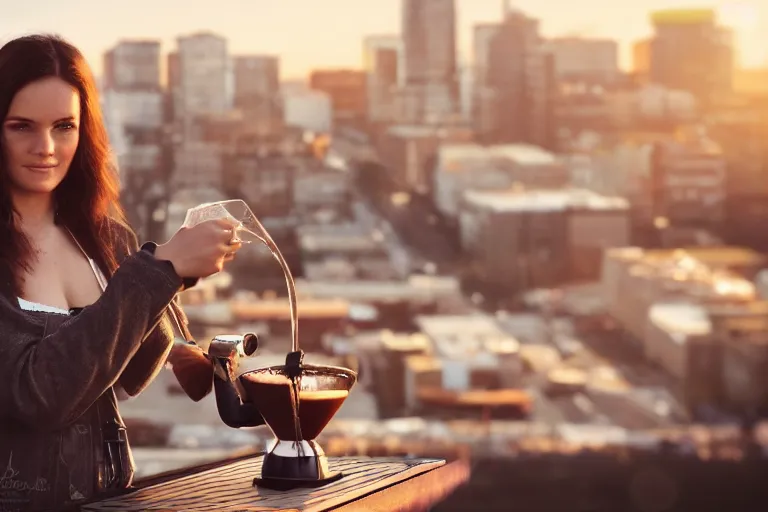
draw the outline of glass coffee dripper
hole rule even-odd
[[[256,217],[250,208],[243,200],[237,199],[201,204],[187,210],[186,217],[182,227],[191,227],[205,221],[220,219],[228,219],[237,223],[238,227],[237,232],[243,231],[246,235],[245,239],[239,240],[248,243],[252,241],[247,237],[254,237],[269,247],[274,246],[274,242],[269,234]]]
[[[246,372],[237,376],[240,359],[255,354],[257,343],[255,335],[220,335],[212,340],[209,349],[209,356],[214,366],[214,386],[219,414],[226,425],[236,428],[267,424],[277,439],[271,450],[264,456],[260,477],[254,478],[254,485],[277,489],[320,486],[342,477],[342,473],[330,471],[325,453],[315,440],[345,401],[357,378],[356,372],[345,368],[304,364],[298,341],[298,320],[294,281],[283,257],[269,234],[243,200],[231,200],[222,202],[203,204],[189,210],[183,226],[190,227],[204,221],[224,218],[236,222],[235,233],[241,242],[260,241],[268,247],[284,271],[291,309],[292,331],[292,351],[287,354],[286,364]]]

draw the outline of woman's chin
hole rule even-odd
[[[41,181],[34,183],[26,183],[20,184],[15,187],[17,193],[24,195],[46,195],[52,193],[57,188],[61,181],[59,180],[49,180]]]

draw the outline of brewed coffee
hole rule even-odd
[[[290,383],[269,383],[250,378],[246,373],[242,378],[242,383],[251,399],[261,413],[265,421],[278,439],[288,441],[313,440],[319,435],[341,406],[349,394],[349,390],[299,390],[298,411],[301,439],[297,439],[293,413]]]

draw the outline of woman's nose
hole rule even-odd
[[[36,138],[35,144],[33,152],[37,155],[44,156],[48,156],[53,155],[54,151],[54,142],[51,132],[45,131]]]

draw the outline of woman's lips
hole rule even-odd
[[[26,168],[34,172],[42,173],[46,173],[51,171],[51,170],[55,169],[56,165],[44,165],[40,166],[26,166]]]

